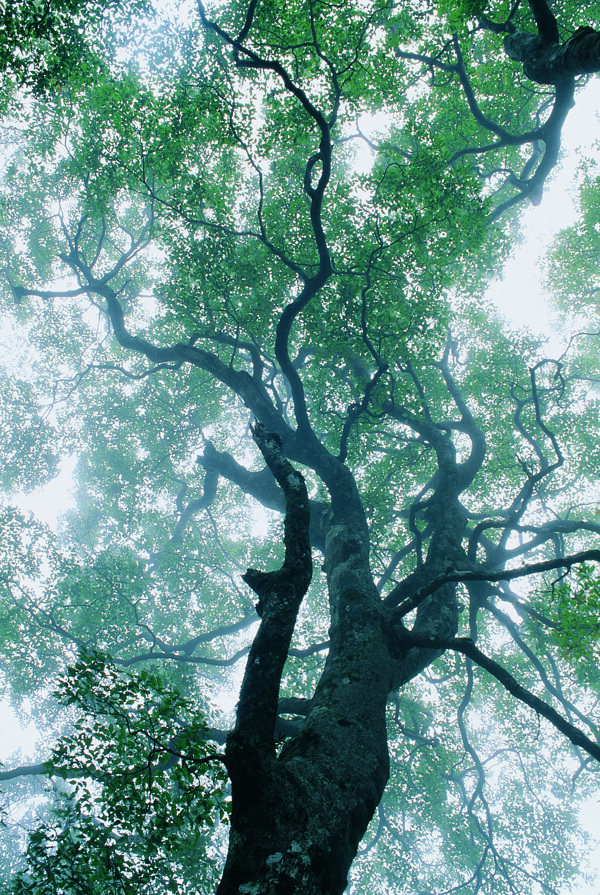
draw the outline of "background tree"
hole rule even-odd
[[[41,815],[23,858],[7,850],[5,877],[9,891],[209,892],[220,873],[219,893],[340,892],[370,823],[353,879],[355,890],[406,892],[556,892],[579,868],[575,790],[587,791],[598,761],[597,580],[597,396],[588,386],[594,333],[580,334],[557,359],[532,338],[504,331],[484,298],[486,280],[499,268],[518,232],[517,214],[524,201],[538,202],[559,154],[561,129],[581,76],[600,69],[594,5],[583,27],[570,3],[359,3],[251,3],[144,8],[127,17],[113,4],[76,4],[79,26],[56,79],[52,65],[38,70],[38,55],[63,33],[63,5],[45,5],[49,32],[21,45],[14,29],[2,64],[11,87],[5,127],[11,140],[2,183],[3,302],[22,350],[5,364],[7,488],[34,487],[52,477],[61,457],[77,456],[77,500],[56,534],[6,503],[2,519],[2,633],[8,694],[55,743],[36,765],[2,771],[7,787],[46,777],[54,781],[54,799],[25,803]],[[229,846],[224,846],[221,762],[232,781]],[[237,690],[246,660],[233,729],[225,740],[227,694]]]

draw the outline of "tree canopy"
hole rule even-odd
[[[0,21],[4,151],[0,176],[3,339],[9,347],[0,370],[3,498],[0,508],[0,637],[4,697],[42,732],[34,764],[7,763],[0,775],[5,797],[1,884],[8,893],[221,893],[359,893],[559,893],[581,883],[587,845],[577,823],[580,802],[597,788],[600,588],[598,325],[598,168],[587,159],[578,222],[560,234],[546,264],[547,280],[563,316],[566,338],[557,357],[534,334],[513,330],[496,312],[485,292],[518,241],[521,211],[543,201],[544,188],[559,160],[562,128],[580,88],[600,67],[600,4],[558,2],[342,0],[227,0],[217,3],[50,0],[8,5]],[[73,504],[53,527],[20,508],[20,493],[38,494],[67,462],[75,464]]]

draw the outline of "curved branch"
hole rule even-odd
[[[497,581],[510,580],[557,569],[569,569],[575,565],[590,561],[600,562],[600,549],[591,549],[555,559],[528,564],[515,569],[487,570],[482,567],[469,569],[464,571],[452,570],[436,577],[399,605],[395,611],[396,617],[400,619],[416,608],[431,594],[440,587],[446,584],[473,581]]]
[[[518,135],[513,134],[500,125],[485,116],[480,108],[466,70],[458,36],[454,35],[452,41],[457,61],[456,66],[456,71],[462,86],[470,111],[479,125],[499,137],[503,146],[509,145],[518,146],[542,138],[541,128]]]
[[[322,207],[324,194],[331,176],[332,145],[330,135],[330,123],[304,92],[291,78],[279,61],[263,58],[234,38],[208,18],[201,0],[196,0],[203,26],[216,34],[234,50],[234,58],[238,66],[272,71],[279,77],[288,91],[299,100],[300,104],[320,130],[319,150],[307,160],[303,184],[305,193],[310,198],[310,217],[313,236],[319,259],[318,269],[315,275],[305,281],[300,294],[283,309],[276,329],[275,354],[290,385],[294,402],[294,409],[299,429],[305,437],[316,443],[316,438],[310,426],[302,381],[289,356],[289,339],[293,323],[302,310],[319,291],[332,273],[333,269],[328,245],[322,221]],[[254,8],[250,7],[241,36],[245,37],[250,30]],[[312,186],[312,174],[317,164],[321,167],[316,185]],[[332,122],[336,119],[334,110]]]
[[[550,680],[547,672],[539,658],[523,639],[520,635],[517,627],[507,615],[496,607],[488,604],[485,608],[489,611],[508,632],[516,645],[526,657],[532,667],[537,673],[543,685],[552,696],[559,701],[566,712],[576,715],[583,724],[587,723],[596,736],[597,732],[592,722],[588,721],[584,713],[568,700]]]
[[[545,44],[554,44],[559,42],[559,36],[558,23],[547,1],[548,0],[529,0],[529,4],[537,26],[539,36]]]
[[[595,759],[600,762],[600,744],[592,740],[579,729],[565,719],[549,705],[522,686],[517,681],[504,667],[480,651],[470,638],[455,638],[446,640],[433,638],[422,638],[407,632],[406,639],[408,643],[412,643],[416,646],[438,649],[449,649],[463,654],[472,660],[494,677],[514,696],[544,717],[558,730],[562,733],[576,746],[584,750]]]

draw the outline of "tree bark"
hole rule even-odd
[[[363,594],[346,595],[348,630],[339,630],[309,712],[300,732],[287,742],[277,757],[239,742],[234,732],[228,743],[228,764],[232,780],[233,806],[228,857],[218,895],[305,893],[341,894],[346,887],[348,871],[369,822],[383,794],[389,771],[385,717],[386,702],[392,679],[391,662],[382,623],[382,614],[376,610],[364,612]]]
[[[600,33],[588,27],[578,29],[569,40],[562,44],[555,43],[549,44],[543,40],[541,36],[519,31],[509,35],[504,40],[505,51],[510,58],[523,64],[524,73],[531,80],[540,84],[559,84],[581,75],[591,74],[600,71]]]
[[[388,641],[389,613],[380,600],[369,569],[368,529],[359,497],[348,471],[339,470],[337,494],[326,524],[325,559],[331,609],[331,645],[326,665],[301,728],[276,754],[271,714],[265,729],[265,692],[258,677],[262,664],[271,661],[274,640],[286,654],[292,631],[279,628],[274,639],[266,638],[280,599],[270,586],[279,586],[281,572],[261,573],[250,569],[245,579],[259,595],[262,621],[249,658],[234,730],[227,740],[226,760],[232,783],[232,815],[228,856],[218,895],[294,893],[341,893],[346,888],[348,871],[368,824],[380,800],[388,778],[389,766],[386,726],[386,702],[397,674]],[[289,498],[286,507],[286,534],[291,531]],[[308,519],[303,533],[295,531],[308,544]],[[268,696],[267,705],[276,705],[277,692]],[[285,491],[286,475],[277,478]]]
[[[217,895],[301,895],[342,895],[360,842],[382,796],[389,773],[385,706],[390,692],[415,676],[444,650],[417,645],[404,638],[393,607],[386,605],[377,592],[370,570],[368,526],[355,482],[346,466],[330,470],[332,506],[325,520],[325,562],[331,614],[330,648],[325,667],[300,730],[277,753],[273,740],[273,709],[278,693],[265,690],[259,675],[271,675],[274,643],[280,656],[288,649],[291,628],[275,627],[274,618],[279,612],[281,570],[274,573],[248,572],[245,579],[258,594],[262,622],[249,657],[234,731],[228,737],[226,759],[232,783],[232,810],[229,852]],[[432,539],[424,569],[425,580],[436,577],[448,562],[460,558],[465,515],[457,499],[460,488],[459,468],[450,439],[429,425],[427,434],[435,444],[441,468],[431,506],[438,533]],[[415,628],[424,638],[454,638],[458,619],[455,584],[445,584],[419,605]],[[289,546],[287,534],[292,530],[289,499],[286,494],[286,558]],[[284,489],[289,474],[276,477]],[[294,529],[308,543],[308,519],[304,534]]]

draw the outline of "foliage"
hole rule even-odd
[[[14,81],[17,85],[31,88],[35,94],[45,95],[52,91],[60,90],[74,77],[90,77],[96,72],[99,59],[96,54],[98,39],[101,33],[103,21],[108,13],[124,18],[122,14],[129,7],[126,17],[147,8],[146,0],[136,0],[132,3],[124,4],[118,0],[55,0],[51,2],[16,0],[4,5],[0,23],[0,74],[4,75],[4,90]]]
[[[26,381],[18,381],[6,375],[5,371],[0,371],[1,407],[2,418],[0,424],[5,432],[10,433],[10,437],[5,443],[5,451],[1,479],[3,488],[7,490],[30,488],[44,484],[56,475],[56,458],[52,449],[52,430],[47,421],[40,417],[38,403],[30,384]]]
[[[560,308],[566,316],[577,321],[595,320],[598,289],[600,288],[595,260],[600,246],[600,221],[598,213],[598,193],[600,189],[600,180],[595,172],[595,165],[590,163],[586,165],[586,175],[580,189],[581,214],[576,224],[561,231],[557,238],[550,254],[548,268],[548,284],[556,296]]]
[[[557,586],[557,592],[554,596],[554,614],[557,624],[554,634],[554,638],[559,646],[562,653],[576,662],[582,659],[586,667],[597,667],[600,647],[600,585],[597,568],[583,564],[576,569],[573,583],[564,583]]]
[[[58,702],[75,710],[71,732],[60,737],[47,764],[47,771],[55,782],[53,818],[40,824],[30,835],[26,857],[27,867],[17,874],[11,892],[18,893],[75,892],[144,892],[197,891],[198,879],[208,886],[214,870],[206,856],[206,833],[226,812],[223,771],[217,754],[207,739],[208,731],[203,716],[175,690],[151,673],[123,674],[99,652],[83,654],[59,681]],[[60,786],[61,776],[66,775],[69,780]]]

